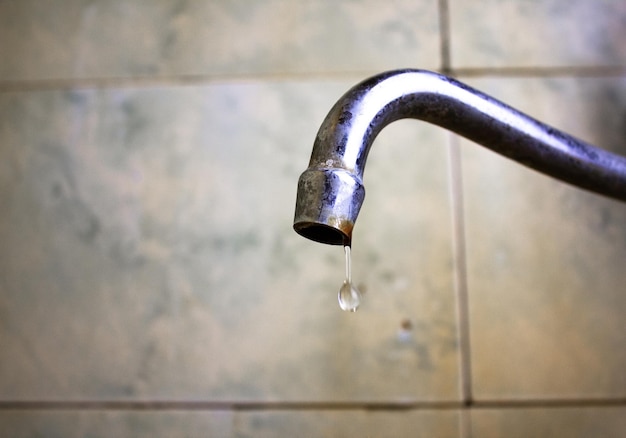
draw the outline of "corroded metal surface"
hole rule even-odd
[[[349,90],[333,107],[322,124],[316,137],[308,169],[300,176],[294,223],[294,228],[299,234],[316,241],[331,244],[350,244],[352,229],[364,198],[363,174],[369,150],[378,133],[388,124],[401,118],[415,118],[443,127],[537,171],[582,188],[619,200],[626,201],[626,158],[595,147],[534,119],[456,80],[436,73],[420,70],[398,70],[380,74],[364,81]]]

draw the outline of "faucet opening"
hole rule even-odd
[[[388,124],[401,118],[414,118],[441,126],[535,170],[579,187],[626,202],[626,158],[587,144],[521,113],[502,103],[449,77],[422,70],[398,70],[380,74],[362,82],[351,89],[334,105],[320,127],[315,140],[308,168],[299,179],[294,222],[294,230],[305,237],[318,242],[336,245],[350,245],[353,228],[365,195],[362,179],[368,152],[377,134]]]
[[[336,228],[322,223],[304,222],[300,222],[294,225],[294,230],[302,236],[311,240],[321,243],[333,245],[348,245],[351,239],[349,235]]]

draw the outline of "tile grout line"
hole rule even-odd
[[[469,310],[467,279],[466,252],[466,237],[465,232],[463,188],[461,161],[458,137],[450,132],[448,145],[450,168],[450,194],[452,210],[452,231],[454,274],[454,286],[457,303],[457,314],[458,326],[457,330],[459,341],[460,359],[460,387],[462,400],[465,406],[472,406],[473,400],[471,354]]]
[[[439,18],[440,51],[441,61],[441,73],[448,75],[452,72],[450,48],[450,30],[449,9],[448,0],[439,0],[438,4]]]
[[[136,88],[179,86],[198,86],[218,84],[235,84],[261,82],[299,81],[307,81],[352,80],[376,74],[379,70],[362,70],[313,73],[286,72],[214,74],[210,73],[202,74],[181,74],[166,76],[128,76],[61,78],[39,79],[26,79],[0,80],[0,92],[65,90],[78,89]]]
[[[471,407],[468,408],[461,410],[459,414],[459,434],[460,438],[472,438],[471,417]]]
[[[339,401],[236,401],[182,400],[36,400],[0,401],[0,411],[30,410],[35,411],[61,411],[65,410],[94,411],[98,410],[115,411],[222,411],[226,410],[237,411],[312,411],[316,410],[345,411],[363,410],[368,411],[387,411],[440,410],[445,411],[456,410],[468,413],[474,410],[507,409],[552,409],[575,408],[603,408],[626,407],[626,398],[582,398],[578,399],[509,399],[477,400],[470,405],[457,401],[391,401],[387,402]]]
[[[490,67],[462,67],[451,69],[455,76],[476,77],[481,77],[490,76],[508,78],[535,78],[558,77],[618,77],[626,75],[626,66],[620,65],[592,65],[570,66],[512,66]]]
[[[460,207],[462,203],[459,159],[458,154],[458,141],[452,133],[448,134],[450,189],[450,195],[452,214],[452,234],[454,281],[454,290],[457,306],[457,334],[459,341],[459,387],[464,408],[459,413],[458,419],[459,423],[459,438],[471,438],[471,417],[469,408],[471,408],[471,380],[469,348],[469,335],[463,323],[466,305],[461,304],[466,301],[462,297],[464,269],[464,245],[462,239],[464,239],[462,216],[463,212]],[[448,0],[438,0],[439,22],[439,33],[441,65],[440,70],[442,74],[450,76],[454,75],[451,60],[451,39],[449,5]]]
[[[124,411],[221,411],[225,410],[236,411],[270,411],[274,410],[303,411],[325,410],[332,411],[362,410],[371,411],[445,410],[453,410],[464,409],[459,401],[392,401],[388,402],[338,401],[250,401],[154,400],[101,400],[34,400],[24,401],[0,401],[0,411],[19,410],[47,411],[52,410],[101,410]]]
[[[0,80],[0,93],[10,92],[121,88],[138,88],[180,86],[202,86],[216,84],[237,84],[249,82],[298,81],[352,80],[372,76],[381,70],[371,70],[317,73],[313,74],[303,73],[232,74],[211,74],[160,76],[99,77],[11,80]],[[442,14],[440,21],[442,32],[440,43],[441,66],[439,72],[448,75],[470,77],[483,77],[490,76],[506,78],[576,77],[617,77],[626,76],[626,66],[599,65],[595,66],[519,67],[463,67],[455,68],[451,67],[450,40],[446,28],[449,24]]]

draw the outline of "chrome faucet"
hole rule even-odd
[[[332,108],[317,133],[308,168],[299,178],[294,223],[295,231],[305,237],[325,244],[350,245],[352,231],[365,195],[362,179],[368,152],[378,133],[388,124],[401,118],[415,118],[441,126],[533,169],[579,187],[626,202],[626,158],[592,146],[542,123],[454,79],[432,72],[420,70],[397,70],[383,73],[368,79],[350,89]]]

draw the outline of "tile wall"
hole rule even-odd
[[[0,3],[0,436],[23,437],[179,436],[194,437],[334,436],[543,437],[626,437],[626,204],[589,194],[522,167],[437,127],[414,121],[399,121],[382,131],[370,155],[366,177],[367,197],[353,239],[353,277],[365,292],[365,303],[355,315],[340,312],[335,298],[344,272],[342,249],[307,242],[291,230],[297,177],[305,169],[317,128],[335,100],[357,81],[384,70],[410,66],[445,72],[541,120],[603,148],[626,155],[626,3],[619,0],[341,0],[199,0],[177,1],[23,0]]]

